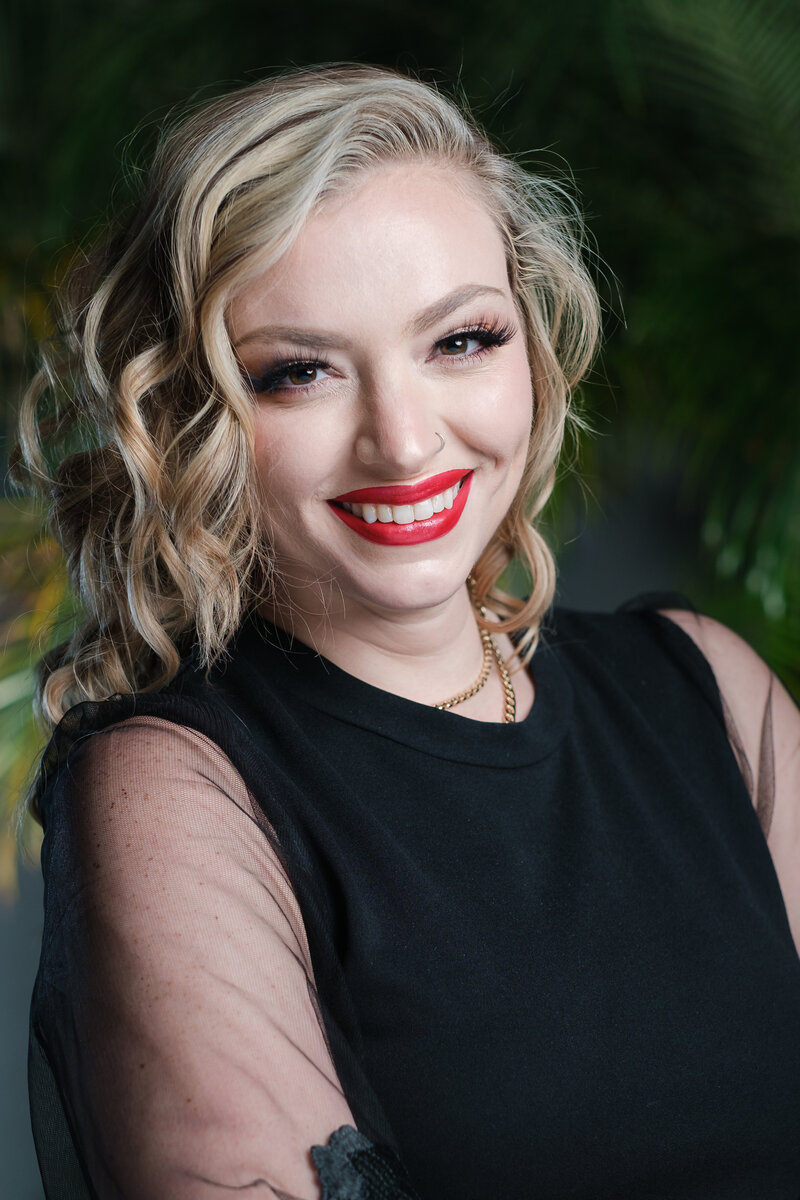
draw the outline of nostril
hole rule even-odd
[[[390,469],[391,473],[410,475],[420,472],[433,457],[441,451],[443,442],[442,435],[435,434],[426,422],[424,428],[397,427],[365,431],[356,436],[354,445],[355,457],[365,466],[381,465]]]

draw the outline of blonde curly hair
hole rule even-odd
[[[226,314],[234,290],[281,258],[320,203],[369,168],[399,161],[436,162],[469,173],[504,238],[510,282],[525,322],[536,409],[522,482],[508,513],[473,569],[475,600],[500,616],[503,631],[525,630],[517,651],[523,661],[532,653],[542,616],[553,600],[554,560],[535,523],[552,489],[574,389],[589,367],[599,333],[599,302],[583,261],[583,229],[575,203],[558,183],[529,174],[495,149],[461,110],[433,87],[389,70],[355,64],[297,70],[248,86],[202,107],[162,137],[136,213],[124,229],[81,258],[60,290],[60,336],[43,349],[43,363],[22,403],[14,478],[48,499],[51,530],[62,546],[84,617],[71,639],[41,660],[37,704],[43,722],[52,728],[73,704],[118,693],[156,689],[171,680],[189,646],[207,667],[219,658],[246,613],[275,583],[275,567],[261,526],[253,458],[253,402],[228,337]],[[528,569],[533,585],[527,600],[504,593],[497,581],[514,556]]]

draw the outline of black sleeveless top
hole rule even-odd
[[[135,713],[169,718],[205,733],[225,751],[268,816],[303,912],[325,1026],[337,1071],[359,1128],[376,1143],[394,1146],[421,1200],[797,1200],[800,1195],[800,965],[770,854],[727,737],[716,683],[705,659],[681,630],[652,611],[597,615],[555,610],[533,659],[536,701],[528,718],[512,726],[479,723],[404,700],[364,684],[254,617],[245,622],[227,664],[206,677],[189,663],[166,691],[72,709],[52,742],[42,798],[46,825],[48,787],[75,738]],[[326,1193],[338,1197],[407,1195],[398,1177],[397,1190]]]

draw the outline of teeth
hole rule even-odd
[[[415,521],[426,520],[446,509],[450,510],[463,484],[459,483],[437,495],[411,505],[360,504],[356,503],[342,502],[342,507],[348,512],[370,524],[377,522],[386,523],[409,524]]]

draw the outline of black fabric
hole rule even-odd
[[[345,1126],[333,1133],[327,1147],[313,1146],[311,1152],[323,1189],[323,1200],[389,1200],[417,1200],[416,1194],[407,1179],[405,1171],[394,1153],[383,1147],[377,1147],[355,1129]]]
[[[679,1200],[797,1200],[800,1188],[800,967],[771,859],[729,742],[714,677],[692,642],[670,622],[648,611],[595,615],[559,611],[552,617],[533,660],[536,701],[529,717],[513,726],[484,724],[403,700],[362,683],[253,617],[244,625],[228,662],[207,680],[189,663],[166,692],[81,706],[67,715],[51,745],[41,805],[47,828],[49,784],[78,738],[134,714],[156,714],[200,730],[224,749],[265,811],[302,907],[331,1052],[360,1131],[397,1152],[422,1200],[610,1200],[621,1196]],[[34,999],[34,1020],[46,1041],[47,1014]],[[44,869],[57,850],[45,837]]]
[[[35,1028],[31,1028],[28,1058],[28,1087],[34,1139],[46,1200],[96,1200],[96,1196],[88,1181],[73,1138],[48,1056],[41,1044]]]

